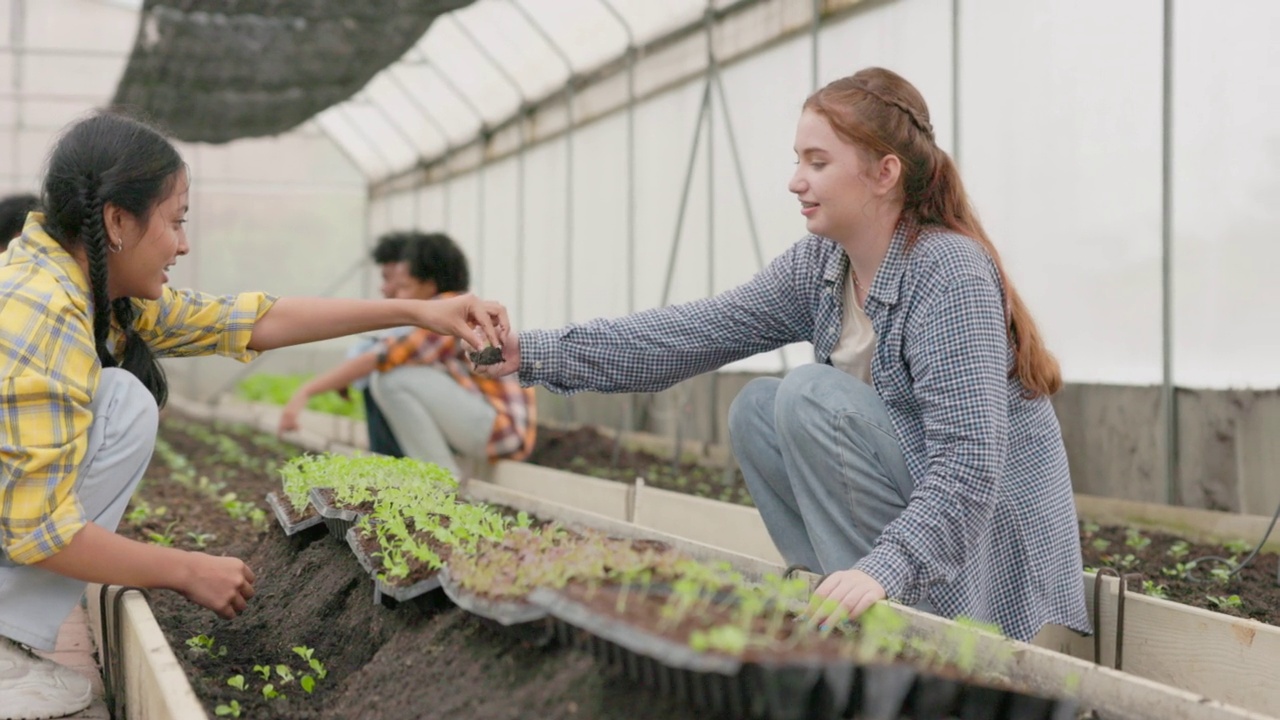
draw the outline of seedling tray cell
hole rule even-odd
[[[347,532],[351,529],[360,518],[360,514],[354,511],[334,507],[328,503],[321,493],[322,488],[311,488],[309,496],[311,504],[322,518],[332,537],[340,542],[345,540]]]
[[[266,495],[266,500],[279,524],[287,537],[293,536],[310,528],[320,525],[323,521],[323,517],[318,514],[314,514],[297,523],[292,521],[289,513],[285,508],[282,500],[273,491]]]

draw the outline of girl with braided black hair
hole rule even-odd
[[[60,138],[50,157],[39,214],[33,211],[0,268],[0,719],[61,717],[87,707],[91,698],[89,682],[70,669],[35,656],[25,646],[52,650],[60,626],[90,582],[173,590],[228,619],[243,610],[253,594],[254,573],[241,560],[144,544],[113,533],[149,461],[155,441],[158,411],[167,397],[166,378],[156,358],[216,354],[247,360],[264,350],[396,326],[413,325],[464,338],[478,346],[496,342],[507,321],[501,306],[464,295],[440,301],[276,298],[260,292],[221,297],[167,288],[167,270],[190,249],[184,230],[189,181],[185,164],[171,143],[149,126],[118,114],[101,113],[76,123]]]

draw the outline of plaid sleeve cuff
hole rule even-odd
[[[11,562],[21,565],[30,565],[44,560],[54,555],[68,545],[76,534],[86,525],[86,519],[78,500],[72,495],[55,509],[54,513],[28,535],[18,538],[4,550]]]
[[[554,391],[561,392],[554,381],[560,374],[560,361],[553,347],[557,339],[556,335],[559,331],[547,330],[521,331],[518,336],[520,355],[519,379],[522,386],[527,387],[540,384]]]
[[[248,362],[256,358],[261,353],[248,348],[255,325],[274,305],[278,298],[261,292],[240,293],[235,298],[217,350],[218,354],[243,362]]]
[[[879,582],[884,589],[888,598],[896,600],[906,605],[914,605],[922,599],[922,588],[918,587],[915,581],[917,573],[912,561],[891,544],[879,544],[870,553],[855,565],[854,569],[860,570]]]

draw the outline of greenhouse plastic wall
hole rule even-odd
[[[1280,9],[1261,0],[1218,7],[1186,0],[1173,2],[1172,278],[1171,363],[1179,395],[1176,470],[1170,486],[1162,406],[1162,143],[1163,3],[899,0],[859,7],[823,21],[818,42],[819,77],[825,81],[873,63],[896,69],[916,84],[928,100],[941,146],[958,155],[973,199],[1071,383],[1057,401],[1081,489],[1098,493],[1269,513],[1280,494],[1267,438],[1280,428],[1275,355],[1280,334],[1264,316],[1280,295],[1265,273],[1273,247],[1266,239],[1280,212],[1263,199],[1273,180],[1275,136],[1265,118],[1280,107],[1277,79],[1259,69],[1275,66],[1277,52],[1264,34]],[[530,145],[518,156],[372,201],[375,230],[386,229],[399,194],[417,197],[417,225],[450,231],[478,258],[477,289],[511,305],[519,327],[546,327],[660,305],[705,81],[700,77],[642,100],[635,112],[636,249],[628,262],[626,116],[622,109],[576,127],[572,186],[566,178],[565,134]],[[722,68],[728,112],[714,95],[710,153],[705,129],[696,154],[668,301],[677,302],[716,293],[746,279],[757,269],[728,140],[728,120],[737,139],[748,198],[766,259],[774,257],[804,233],[785,185],[791,171],[793,126],[809,84],[812,42],[799,33]],[[776,352],[731,366],[730,371],[778,372],[784,363]],[[685,433],[706,433],[709,423],[691,417]],[[616,409],[578,418],[614,423]],[[790,363],[808,361],[807,347],[788,350]],[[574,192],[573,217],[566,217],[564,193]],[[703,403],[690,414],[717,412]],[[732,396],[721,392],[719,412]]]

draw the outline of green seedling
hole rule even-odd
[[[1106,551],[1110,546],[1111,542],[1105,538],[1096,538],[1091,541],[1091,546],[1096,550],[1100,552]]]
[[[287,666],[279,663],[275,668],[276,673],[279,678],[282,685],[288,684],[295,681],[295,677],[291,669]]]
[[[273,684],[267,683],[269,684],[264,685],[261,691],[265,700],[280,699],[286,699],[287,696],[280,693],[276,690]]]
[[[309,674],[305,674],[300,679],[300,686],[307,694],[311,694],[313,692],[316,682],[315,678]]]
[[[1206,595],[1208,602],[1218,609],[1227,608],[1239,609],[1243,608],[1243,602],[1239,595],[1234,594],[1229,596],[1224,596]]]
[[[1087,521],[1083,523],[1082,528],[1084,534],[1090,536],[1097,533],[1100,530],[1100,526],[1096,523]]]
[[[194,547],[201,550],[205,549],[209,541],[216,539],[216,534],[210,533],[204,533],[188,532],[186,535],[191,541]]]
[[[1233,563],[1229,566],[1217,566],[1208,571],[1209,576],[1216,582],[1220,584],[1226,584],[1230,582],[1235,564]]]
[[[1127,529],[1125,533],[1126,538],[1125,541],[1126,546],[1138,551],[1141,551],[1150,545],[1151,540],[1143,535],[1136,529]]]
[[[327,675],[327,670],[322,662],[318,659],[313,657],[314,653],[313,649],[306,646],[297,646],[292,648],[293,652],[301,657],[315,673],[317,678],[323,680]]]
[[[215,657],[224,657],[227,651],[225,646],[220,646],[215,651],[215,640],[213,636],[201,634],[193,637],[187,640],[186,644],[194,653],[199,654],[203,653]]]
[[[1252,546],[1248,541],[1238,540],[1231,540],[1223,543],[1223,547],[1230,553],[1234,555],[1239,555],[1252,551]]]
[[[262,679],[264,682],[269,680],[270,678],[272,668],[268,665],[254,665],[253,672],[257,673]]]
[[[1132,554],[1127,554],[1123,556],[1114,555],[1104,558],[1113,566],[1123,570],[1129,570],[1139,565],[1140,561]]]
[[[1166,567],[1161,569],[1162,574],[1168,577],[1174,577],[1184,579],[1188,579],[1192,570],[1198,565],[1194,560],[1186,563],[1181,562],[1177,562],[1174,567],[1170,568]]]
[[[220,717],[229,716],[238,718],[241,714],[241,707],[237,700],[231,700],[228,704],[218,704],[215,709],[215,714]]]
[[[246,687],[246,681],[244,676],[238,674],[231,677],[226,681],[227,685],[239,690],[244,691]]]
[[[1143,593],[1148,596],[1162,599],[1167,598],[1167,587],[1162,584],[1157,584],[1153,581],[1149,580],[1143,580]]]
[[[164,533],[150,532],[147,533],[148,540],[153,544],[163,547],[173,547],[175,539],[172,530],[178,521],[171,521],[165,528]]]
[[[1175,560],[1181,560],[1189,554],[1190,550],[1190,546],[1186,541],[1178,540],[1173,543],[1167,551],[1167,555]]]

